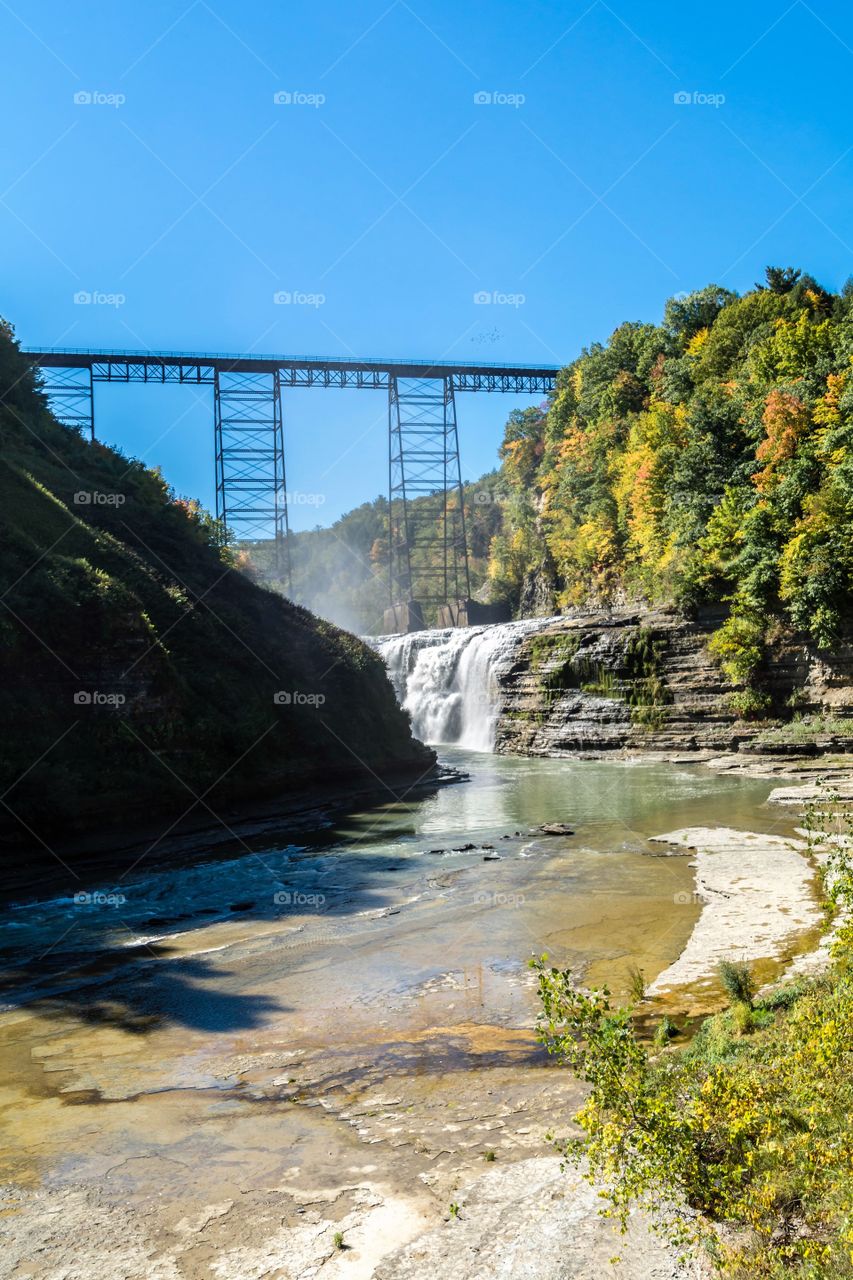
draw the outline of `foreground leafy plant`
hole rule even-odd
[[[679,1247],[704,1245],[720,1276],[838,1280],[853,1276],[853,1140],[848,1119],[853,1109],[853,927],[846,921],[853,898],[853,876],[848,845],[837,837],[831,842],[825,889],[834,909],[842,911],[830,973],[789,986],[766,1000],[755,1000],[750,973],[731,966],[733,1009],[706,1021],[687,1050],[648,1049],[637,1036],[630,1010],[614,1006],[607,988],[583,991],[569,972],[548,966],[546,956],[532,963],[538,974],[541,1005],[539,1036],[543,1044],[590,1086],[587,1100],[574,1118],[584,1136],[554,1140],[567,1161],[582,1164],[587,1178],[601,1188],[608,1214],[625,1228],[634,1205],[653,1207],[652,1223]],[[824,834],[829,827],[825,803],[819,812]]]

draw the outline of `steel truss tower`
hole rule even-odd
[[[496,364],[400,358],[296,356],[112,349],[24,348],[24,352],[42,373],[42,384],[57,418],[67,425],[95,436],[93,384],[98,383],[149,383],[214,388],[216,514],[230,537],[272,545],[277,571],[290,583],[290,556],[281,397],[281,387],[355,388],[389,392],[389,573],[392,605],[445,604],[469,599],[470,593],[454,392],[509,393],[519,395],[547,395],[556,389],[559,370],[556,365]],[[418,608],[404,611],[407,626],[418,617]]]
[[[470,587],[453,377],[424,378],[391,376],[389,380],[389,581],[392,606],[409,601],[435,605],[470,596]]]
[[[214,374],[214,406],[216,513],[225,528],[237,540],[273,542],[276,569],[290,582],[291,574],[282,413],[279,372],[228,372],[215,369]]]

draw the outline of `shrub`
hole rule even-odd
[[[718,973],[723,987],[733,1004],[741,1003],[751,1008],[755,993],[755,984],[750,968],[746,963],[726,960],[722,960],[718,967]]]
[[[735,684],[743,684],[751,680],[764,655],[764,638],[765,616],[762,611],[751,608],[741,611],[734,610],[720,629],[710,638],[709,649],[713,656],[718,659],[727,678]]]
[[[637,965],[631,965],[628,970],[629,982],[629,989],[636,1002],[640,1002],[644,1000],[646,995],[646,979],[642,970]]]
[[[727,695],[727,703],[735,715],[744,720],[758,720],[766,718],[771,706],[771,699],[769,695],[751,688],[732,692]]]
[[[661,1019],[655,1031],[654,1042],[658,1047],[665,1047],[673,1038],[679,1034],[677,1026],[671,1021],[666,1014]]]
[[[738,1001],[732,1005],[732,1016],[734,1025],[738,1035],[744,1035],[751,1031],[755,1025],[754,1020],[754,1012],[751,1005],[742,1001]]]
[[[567,1162],[585,1162],[585,1176],[601,1189],[607,1213],[626,1227],[635,1204],[650,1207],[653,1225],[681,1246],[706,1246],[715,1273],[733,1280],[844,1280],[853,1277],[853,1224],[850,1195],[853,1140],[849,1119],[853,1105],[853,926],[844,914],[832,949],[833,965],[828,975],[791,984],[754,1008],[754,979],[747,965],[729,960],[719,968],[734,1007],[705,1021],[690,1046],[683,1051],[647,1049],[636,1035],[630,1010],[613,1006],[606,988],[586,992],[576,987],[570,972],[547,967],[547,957],[533,963],[539,977],[541,1042],[589,1086],[586,1102],[574,1118],[585,1138],[554,1139]],[[848,914],[853,903],[853,861],[849,846],[832,841],[824,889],[836,909]],[[852,831],[853,819],[836,815],[838,802],[827,798],[809,819],[816,842],[823,832]]]

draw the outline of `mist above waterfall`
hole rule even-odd
[[[494,749],[495,732],[500,711],[500,690],[497,676],[501,666],[509,661],[523,636],[546,625],[546,620],[538,619],[491,626],[434,630],[377,639],[375,643],[385,662],[399,701],[411,716],[413,732],[417,738],[433,745],[453,745],[476,751],[490,752]]]

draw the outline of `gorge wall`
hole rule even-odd
[[[220,530],[195,502],[175,497],[160,474],[69,428],[51,415],[36,372],[0,321],[0,721],[0,851],[48,847],[78,833],[84,841],[110,827],[130,830],[160,818],[215,820],[221,806],[241,806],[250,799],[303,801],[307,790],[374,786],[391,778],[421,779],[433,766],[435,754],[414,740],[378,657],[367,645],[249,579],[240,552],[221,543]]]
[[[734,690],[708,652],[707,641],[723,617],[709,611],[692,621],[673,611],[644,611],[626,608],[598,613],[579,613],[543,621],[536,631],[520,634],[512,654],[494,671],[499,703],[494,749],[500,753],[542,755],[631,751],[785,751],[792,748],[783,741],[766,743],[767,719],[790,721],[794,715],[825,717],[828,730],[804,746],[808,750],[850,749],[851,737],[843,732],[847,718],[853,731],[853,633],[831,654],[819,652],[806,635],[783,631],[770,643],[758,683],[769,699],[765,720],[756,723],[739,718],[729,702]]]

